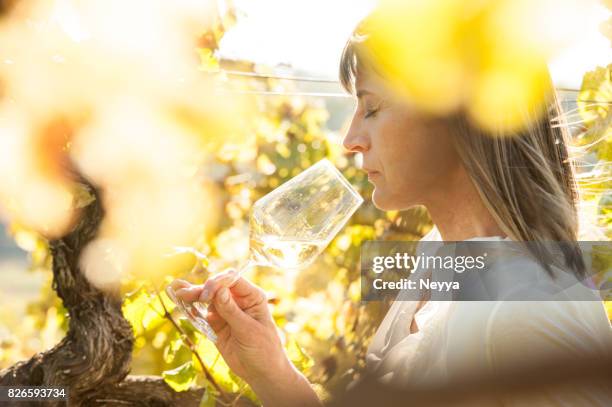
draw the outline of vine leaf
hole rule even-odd
[[[197,371],[192,361],[188,361],[174,369],[162,372],[162,376],[165,382],[175,391],[180,392],[187,390],[196,382]]]
[[[287,353],[289,358],[296,367],[301,371],[305,371],[313,366],[314,362],[312,358],[303,350],[295,339],[289,339],[287,346]]]
[[[182,339],[179,334],[175,332],[172,339],[169,342],[164,348],[163,353],[163,358],[166,363],[172,363],[177,353],[180,348],[184,347],[184,343]]]

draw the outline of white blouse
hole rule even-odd
[[[366,369],[384,383],[392,385],[440,383],[466,373],[488,371],[526,365],[550,352],[558,351],[564,354],[575,354],[582,351],[609,352],[612,346],[612,329],[602,301],[593,296],[594,301],[574,301],[562,298],[557,301],[429,301],[415,314],[417,301],[398,301],[405,294],[400,291],[373,338],[366,356]],[[503,400],[504,405],[535,405],[555,406],[568,405],[609,406],[612,399],[612,390],[594,384],[590,388],[576,389],[563,393],[558,391],[544,392],[529,399]],[[511,273],[516,270],[522,273],[529,270],[539,284],[555,284],[533,260],[524,257],[517,261],[499,263],[497,272]],[[442,241],[439,231],[435,228],[420,241]],[[428,255],[439,246],[430,243],[418,250]],[[498,237],[482,237],[467,240],[488,241],[511,240]],[[418,327],[417,333],[409,333],[413,317]],[[582,285],[578,284],[575,289],[589,291]],[[415,275],[422,274],[427,270],[416,270]]]

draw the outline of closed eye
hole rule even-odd
[[[380,104],[376,107],[365,111],[364,118],[366,119],[370,117],[373,117],[380,109]]]
[[[372,109],[374,110],[366,111],[365,115],[364,113],[364,118],[366,118],[366,119],[373,116],[377,113],[379,109]]]

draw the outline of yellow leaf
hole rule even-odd
[[[310,368],[314,365],[314,361],[312,359],[299,345],[295,339],[291,338],[288,341],[286,349],[289,358],[292,362],[300,371],[304,371]]]
[[[73,187],[72,193],[73,199],[73,204],[74,208],[82,208],[87,206],[92,203],[96,199],[87,186],[83,184],[79,183],[75,183]]]
[[[217,59],[214,55],[214,52],[209,49],[205,48],[198,48],[198,54],[200,58],[200,64],[199,69],[206,72],[217,72],[219,69],[219,64]]]

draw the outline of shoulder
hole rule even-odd
[[[487,371],[494,371],[517,367],[546,358],[582,356],[592,353],[607,355],[612,347],[612,330],[603,305],[603,301],[465,301],[453,302],[448,321],[446,335],[446,350],[450,370],[461,370],[466,366]]]
[[[491,263],[487,262],[486,269],[477,274],[490,295],[489,300],[514,301],[542,301],[563,302],[580,301],[595,302],[600,301],[598,294],[589,287],[585,280],[577,277],[571,270],[551,264],[549,270],[523,249],[518,249],[507,245],[502,248],[503,254],[494,257]]]
[[[485,340],[488,361],[491,366],[503,365],[535,358],[557,355],[582,355],[594,352],[608,352],[612,343],[612,331],[602,301],[500,301],[492,309],[487,319],[485,331]]]
[[[489,270],[488,282],[497,286],[500,301],[495,301],[488,314],[487,325],[487,333],[493,343],[500,344],[514,340],[543,339],[547,338],[552,341],[554,336],[557,345],[568,344],[569,338],[575,339],[597,333],[604,336],[610,336],[610,324],[603,302],[596,292],[590,289],[571,272],[553,266],[551,274],[533,258],[525,255],[517,255],[499,262]],[[568,341],[558,340],[565,337]],[[525,338],[516,338],[522,334]]]

